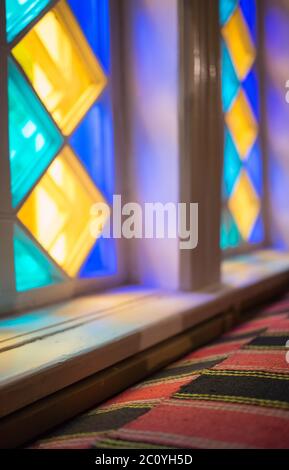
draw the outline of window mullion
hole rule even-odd
[[[221,100],[219,34],[219,21],[218,2],[214,0],[183,0],[180,4],[180,56],[181,60],[180,69],[181,98],[180,135],[181,156],[180,167],[180,197],[182,202],[199,203],[198,234],[198,247],[190,252],[181,251],[180,258],[180,267],[181,287],[186,290],[198,289],[220,282],[220,247],[221,187],[223,159],[223,137]]]
[[[7,56],[6,33],[6,25],[5,2],[1,2],[0,6],[0,103],[1,114],[0,125],[0,217],[0,281],[1,303],[5,308],[9,308],[11,299],[15,291],[15,286],[13,246],[14,215],[13,214],[11,199],[10,180],[9,142],[8,125],[9,127],[8,99],[7,88],[8,90]]]
[[[269,160],[266,128],[267,116],[266,96],[266,66],[265,68],[266,60],[265,25],[265,17],[266,7],[265,2],[257,2],[257,22],[258,26],[257,31],[258,35],[259,51],[257,57],[257,66],[260,83],[260,89],[259,94],[261,98],[260,101],[260,113],[259,132],[263,158],[263,190],[262,213],[264,224],[264,241],[263,245],[267,247],[272,245],[272,236],[270,228],[270,217],[269,208],[270,204],[269,183],[269,177],[268,170]]]

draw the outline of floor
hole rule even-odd
[[[109,448],[227,448],[289,448],[289,342],[288,346],[288,363],[286,359],[286,344],[289,339],[289,295],[261,309],[255,316],[216,341],[195,351],[146,380],[131,388],[102,405],[80,416],[36,442],[30,447],[38,449]]]

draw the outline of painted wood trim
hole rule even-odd
[[[139,293],[134,291],[131,295],[116,291],[109,294],[87,296],[45,308],[33,311],[31,319],[29,321],[29,315],[19,315],[0,320],[0,354],[6,351],[21,347],[30,343],[77,328],[84,325],[88,325],[101,318],[106,318],[119,312],[123,309],[128,309],[134,307],[148,299],[157,298],[157,294],[149,290],[145,291],[140,290]]]
[[[269,164],[267,126],[267,114],[266,91],[266,66],[265,62],[266,58],[265,28],[266,8],[266,2],[260,1],[257,4],[258,39],[259,41],[258,47],[257,62],[257,67],[259,75],[260,91],[259,89],[260,106],[259,135],[263,158],[263,184],[264,188],[263,201],[263,214],[265,237],[264,246],[272,246],[271,226],[270,215],[270,203],[269,172]]]
[[[8,122],[8,66],[6,50],[6,23],[5,2],[1,2],[0,5],[0,107],[1,111],[0,128],[0,221],[0,297],[4,300],[4,304],[9,296],[13,295],[15,291],[13,253],[13,220],[12,205],[10,189],[10,172]]]
[[[202,288],[220,281],[220,265],[221,261],[220,242],[221,195],[223,157],[223,138],[220,73],[220,39],[218,2],[214,0],[183,0],[179,2],[180,30],[180,128],[181,132],[180,137],[181,156],[180,167],[180,198],[182,202],[199,204],[199,241],[197,249],[188,252],[183,250],[180,254],[180,266],[181,288],[187,290]]]

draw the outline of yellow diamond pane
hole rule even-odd
[[[229,20],[222,28],[222,33],[230,54],[239,79],[244,80],[250,70],[251,69],[256,57],[256,50],[251,38],[250,32],[247,25],[241,10],[239,6]]]
[[[43,17],[14,48],[12,53],[22,67],[40,98],[64,134],[68,135],[72,132],[106,85],[106,77],[85,38],[71,11],[64,0],[62,0]]]
[[[245,170],[240,173],[240,177],[235,186],[233,193],[228,202],[229,208],[235,220],[239,230],[244,240],[248,241],[255,223],[260,211],[260,201]]]
[[[240,90],[231,108],[227,113],[225,119],[232,136],[240,157],[242,160],[246,159],[258,135],[258,125],[252,111],[249,103],[243,90]]]
[[[54,260],[69,276],[75,277],[96,241],[96,236],[92,229],[96,221],[95,211],[93,209],[95,203],[105,202],[103,196],[96,188],[72,151],[69,147],[65,147],[62,152],[58,155],[28,198],[18,213],[18,218]],[[98,228],[106,223],[105,215],[101,213],[97,215]]]

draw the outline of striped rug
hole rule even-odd
[[[286,344],[289,339],[289,296],[262,310],[253,318],[211,344],[197,350],[134,387],[129,389],[110,401],[80,416],[34,444],[32,447],[41,449],[104,448],[116,449],[127,448],[169,448],[230,449],[247,448],[274,449],[289,448],[289,365],[286,361]]]

